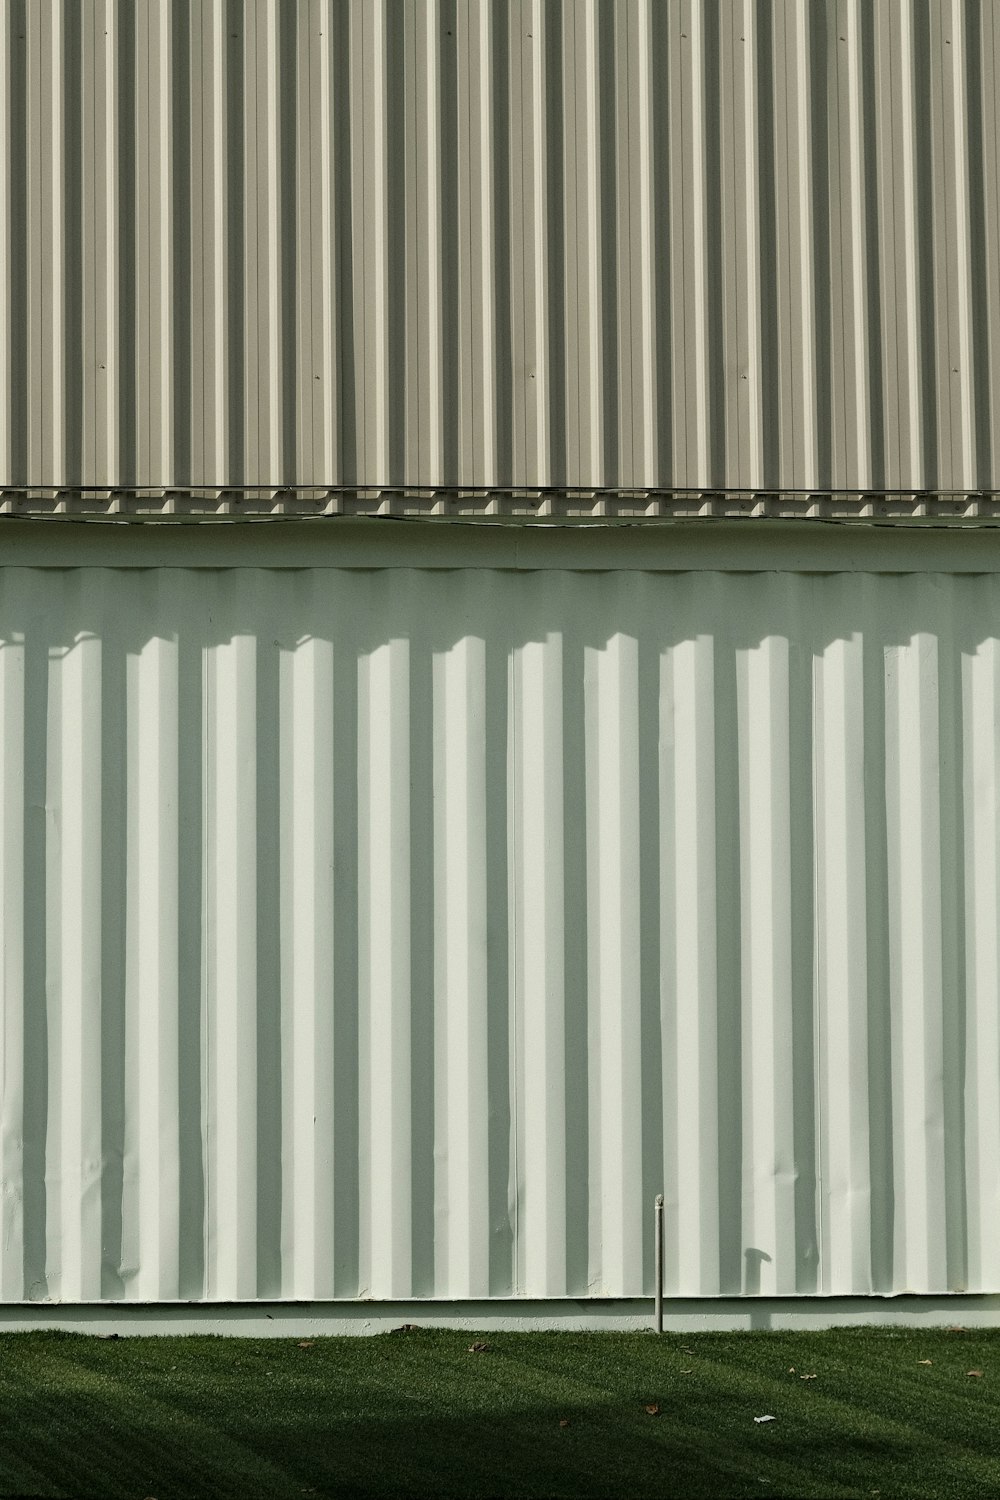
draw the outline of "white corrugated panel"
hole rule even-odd
[[[668,1290],[685,1295],[1000,1290],[1000,801],[1000,573],[740,572],[739,541],[691,571],[663,572],[669,543],[648,544],[645,564],[598,571],[546,566],[412,567],[414,542],[372,542],[367,567],[329,566],[336,553],[319,547],[314,567],[3,567],[0,571],[0,914],[2,918],[0,1300],[632,1296],[651,1292],[649,1216],[655,1193],[666,1192]]]
[[[9,507],[49,486],[79,507],[78,490],[152,489],[151,508],[240,506],[257,486],[268,506],[448,508],[447,486],[466,492],[458,508],[504,508],[508,489],[556,487],[541,507],[661,509],[679,489],[696,508],[726,489],[790,504],[790,495],[903,494],[998,489],[996,369],[1000,354],[1000,166],[997,123],[1000,11],[978,0],[252,0],[0,0],[0,488]],[[596,487],[629,491],[624,501],[590,494]]]

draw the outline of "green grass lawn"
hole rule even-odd
[[[371,1338],[251,1340],[207,1337],[103,1339],[55,1333],[0,1336],[0,1495],[125,1497],[391,1495],[502,1496],[993,1496],[1000,1493],[1000,1333],[864,1329],[816,1333],[666,1334],[466,1334],[423,1330]]]

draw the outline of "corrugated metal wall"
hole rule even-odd
[[[980,0],[286,0],[2,0],[0,7],[0,365],[0,485],[549,485],[780,489],[966,489],[998,486],[1000,317],[1000,12]]]
[[[651,1290],[650,1213],[654,1192],[666,1191],[669,1289],[683,1294],[1000,1290],[1000,575],[407,569],[404,549],[387,569],[9,568],[0,569],[0,1176],[0,1299],[638,1295]]]

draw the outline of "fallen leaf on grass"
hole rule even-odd
[[[680,1374],[685,1375],[694,1372],[691,1368],[680,1369]]]
[[[479,1353],[488,1351],[489,1345],[484,1342],[480,1341],[472,1344],[469,1348],[469,1352]]]
[[[298,1342],[298,1347],[301,1349],[308,1349],[314,1346],[315,1340],[303,1340]]]
[[[980,1378],[983,1376],[983,1371],[976,1369],[967,1371],[967,1377],[971,1377]]]
[[[567,1428],[570,1424],[568,1419],[560,1419],[559,1424],[560,1428]]]
[[[788,1373],[796,1373],[795,1367],[789,1367]]]
[[[809,1373],[800,1375],[800,1380],[806,1381],[811,1380],[815,1380],[817,1377],[815,1373]]]
[[[933,1362],[929,1359],[925,1359],[917,1362],[919,1365],[926,1366],[931,1366]]]
[[[760,1416],[755,1416],[753,1419],[756,1424],[772,1422],[778,1419],[773,1414],[765,1414]]]
[[[660,1413],[660,1407],[658,1403],[653,1403],[655,1404],[646,1405],[644,1409],[647,1414],[651,1416],[658,1416]]]

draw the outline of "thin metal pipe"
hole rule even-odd
[[[663,1261],[664,1257],[663,1234],[664,1200],[662,1193],[655,1198],[654,1213],[655,1314],[655,1330],[658,1335],[663,1333]]]

